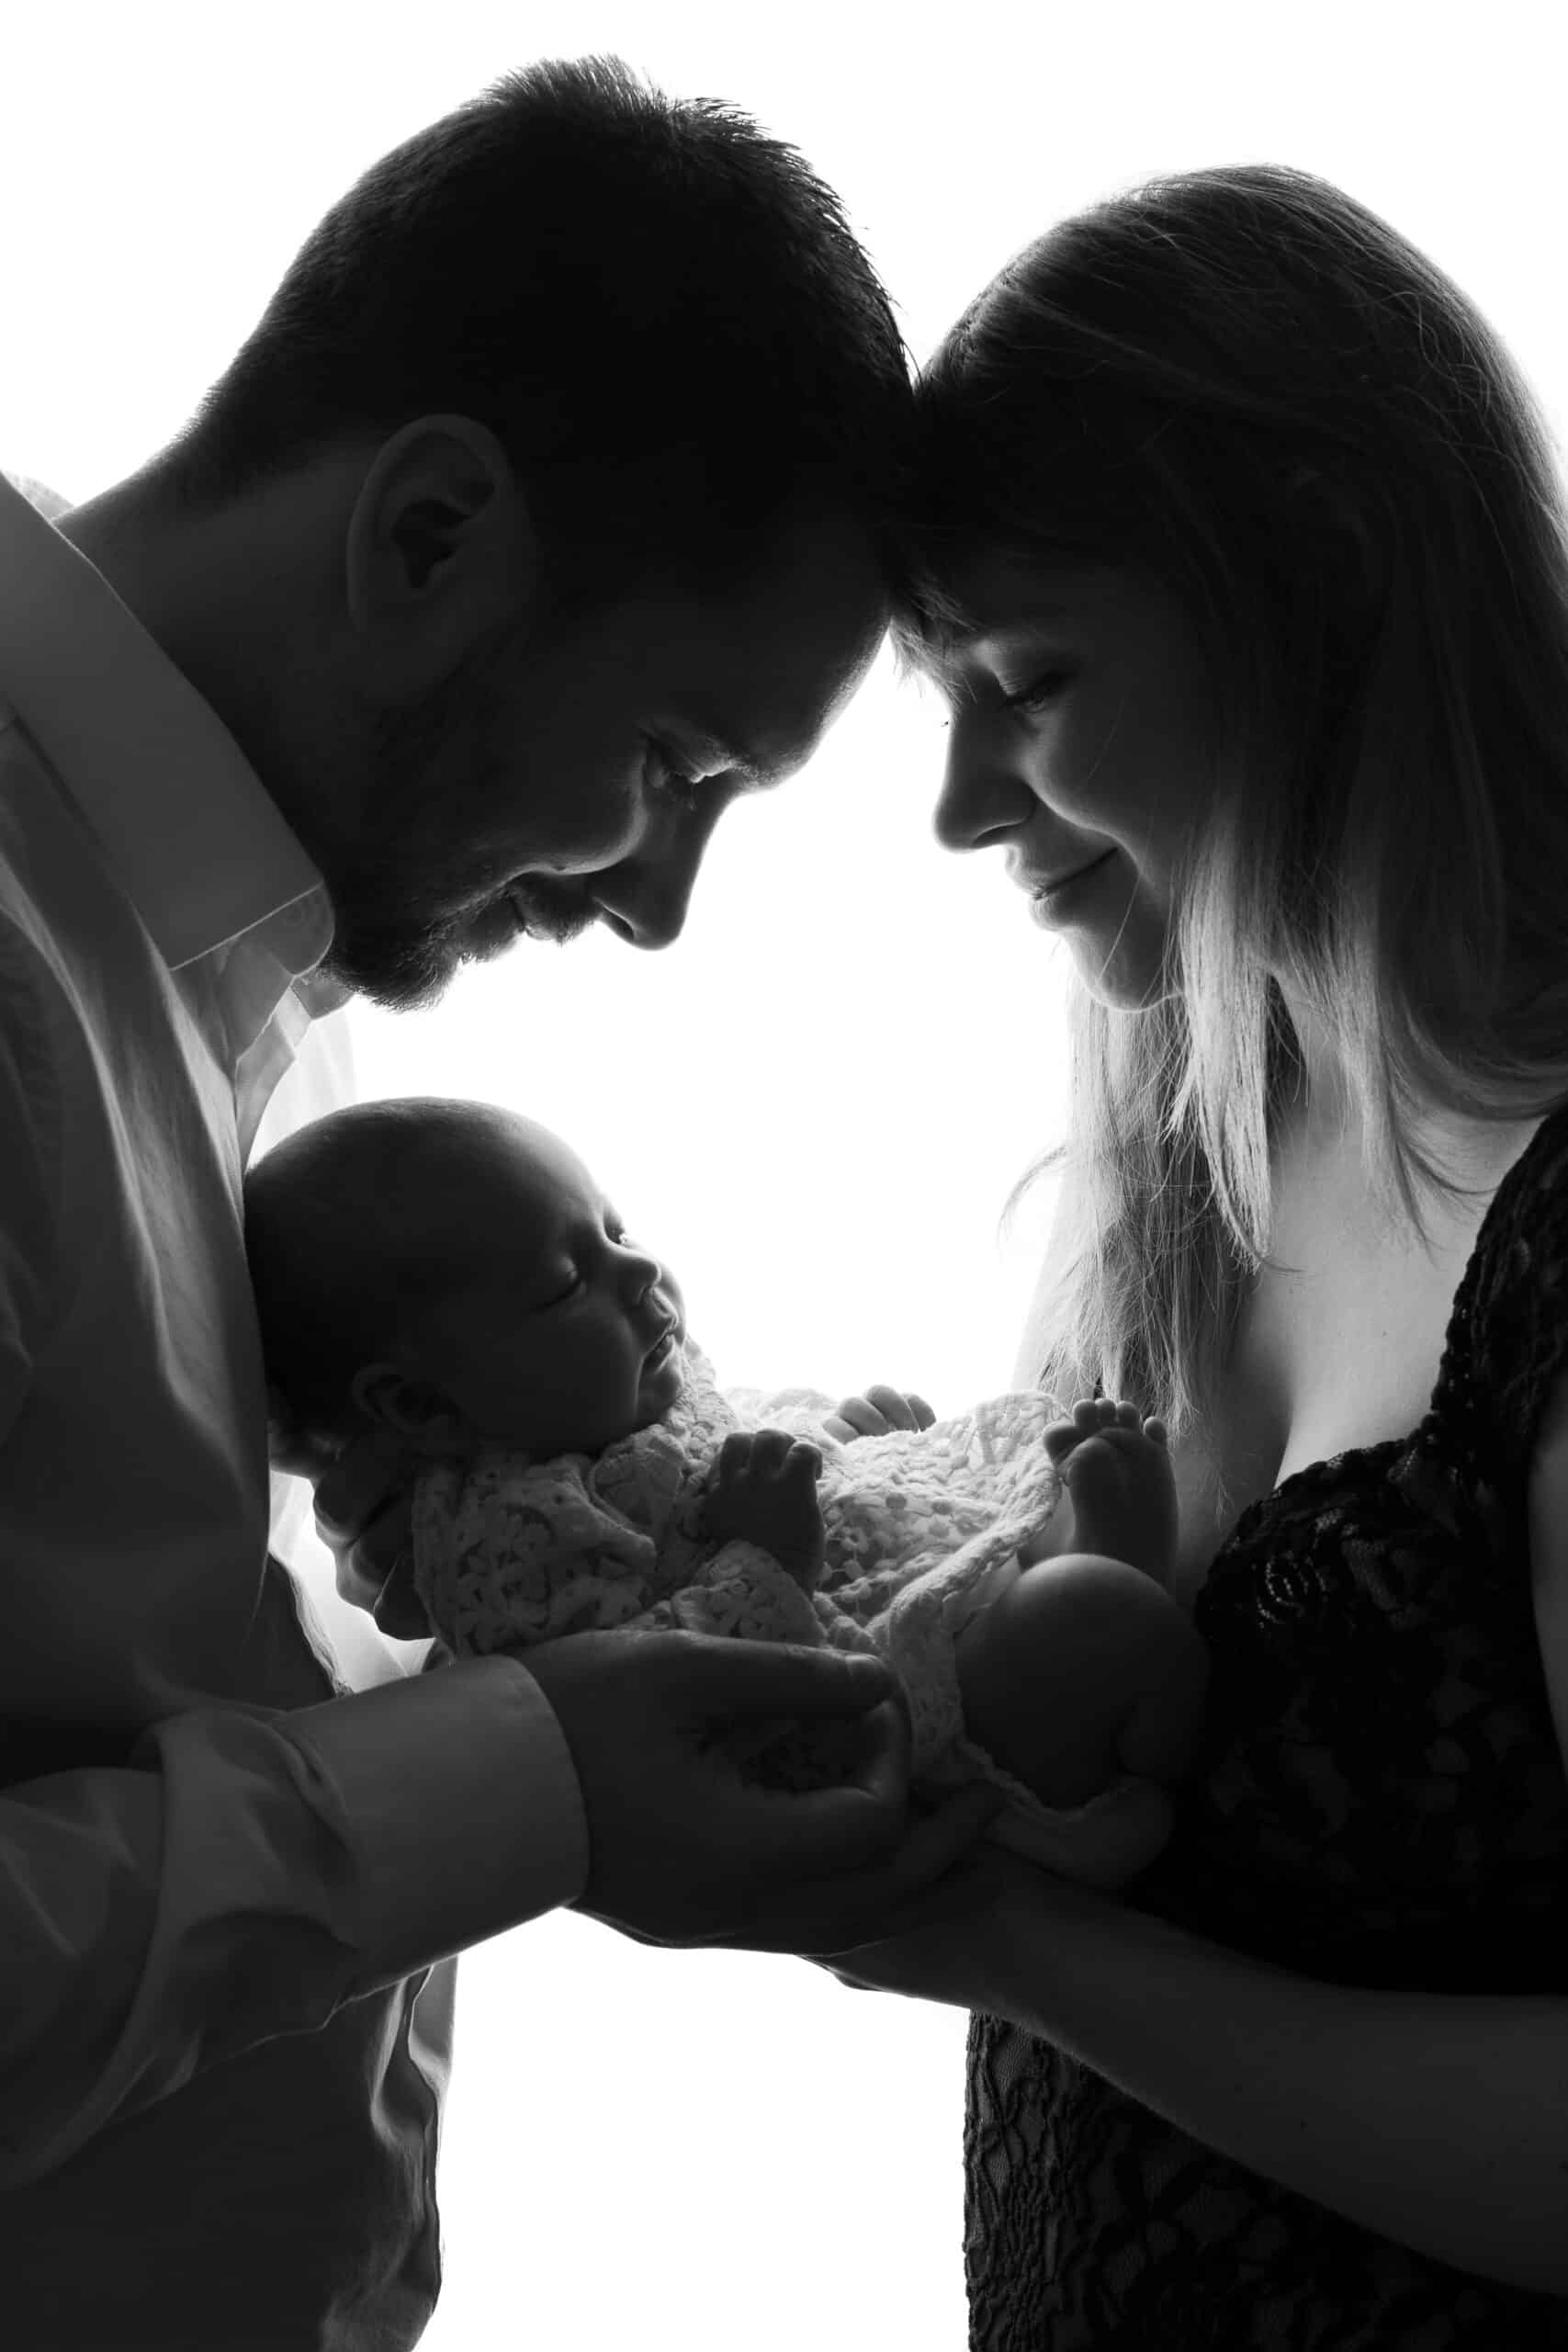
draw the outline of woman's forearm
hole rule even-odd
[[[1459,2267],[1522,2287],[1568,2296],[1568,1998],[1429,1995],[1337,1987],[1257,1962],[1062,1881],[1038,1902],[1008,1905],[1010,1929],[992,2010],[1063,2048],[1203,2143],[1369,2228]]]

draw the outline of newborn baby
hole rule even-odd
[[[1131,1778],[1176,1781],[1194,1748],[1207,1670],[1202,1643],[1167,1590],[1178,1522],[1165,1431],[1124,1405],[1089,1399],[1060,1421],[1034,1393],[1011,1394],[927,1428],[893,1429],[866,1399],[718,1390],[670,1272],[631,1238],[589,1172],[562,1141],[523,1117],[479,1103],[413,1100],[355,1106],[301,1129],[260,1160],[246,1179],[246,1238],[269,1378],[301,1430],[341,1443],[378,1421],[423,1462],[412,1499],[416,1581],[440,1637],[457,1654],[523,1645],[595,1627],[672,1628],[877,1650],[895,1668],[909,1708],[912,1785],[941,1792],[983,1773],[1010,1800],[986,1834],[1052,1867],[1092,1878],[1107,1864],[1102,1826]],[[834,1777],[836,1729],[779,1724],[745,1761],[784,1786]]]

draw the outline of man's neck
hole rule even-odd
[[[178,509],[151,468],[73,509],[56,527],[92,563],[163,651],[227,727],[291,823],[298,818],[283,801],[277,725],[289,695],[299,691],[299,651],[311,638],[303,621],[306,584],[299,577],[299,545],[310,541],[286,493],[276,501],[261,498],[207,513]]]

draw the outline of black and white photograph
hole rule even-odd
[[[1568,345],[1558,12],[1509,0],[1476,16],[1392,0],[1035,7],[463,0],[20,0],[0,51],[0,2346],[29,2352],[1568,2352]]]

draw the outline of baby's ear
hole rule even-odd
[[[446,1455],[462,1442],[467,1433],[466,1420],[449,1396],[434,1384],[411,1378],[393,1363],[378,1363],[361,1368],[351,1382],[351,1396],[359,1411],[411,1451],[434,1456]]]

